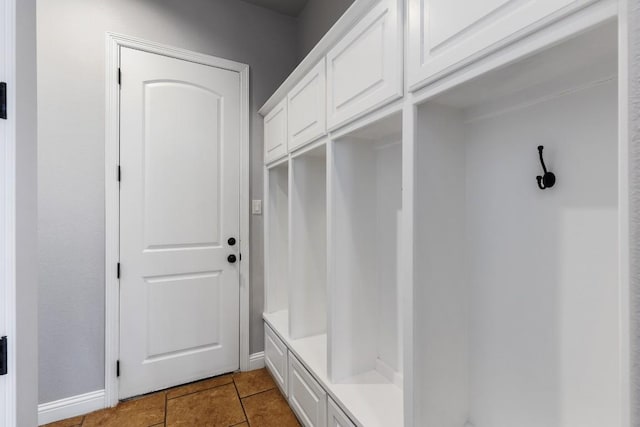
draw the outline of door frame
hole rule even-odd
[[[2,27],[4,44],[0,44],[0,78],[7,83],[7,98],[8,120],[3,120],[4,125],[0,131],[5,143],[0,149],[0,312],[4,312],[3,322],[5,330],[0,331],[0,335],[8,335],[8,374],[0,379],[0,425],[12,426],[17,424],[17,398],[16,356],[17,328],[16,297],[16,168],[16,122],[15,118],[16,104],[16,0],[7,0],[0,3],[0,23]]]
[[[117,264],[119,260],[120,205],[119,200],[120,187],[118,180],[119,151],[120,93],[119,83],[120,49],[125,47],[236,72],[240,78],[240,214],[239,248],[243,258],[239,265],[240,324],[239,339],[240,370],[244,371],[249,369],[249,309],[249,267],[250,263],[249,250],[249,210],[250,202],[249,187],[250,179],[249,134],[249,65],[120,34],[107,32],[106,37],[106,64],[105,75],[106,85],[105,152],[105,345],[105,407],[116,406],[119,398],[119,383],[116,373],[116,364],[119,357],[119,280],[117,276]]]

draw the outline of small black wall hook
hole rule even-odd
[[[543,190],[549,188],[553,187],[556,181],[556,178],[554,173],[547,171],[547,169],[543,157],[543,152],[544,146],[540,145],[538,149],[540,161],[544,172],[543,176],[537,176],[536,178],[539,188]]]

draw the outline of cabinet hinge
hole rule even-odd
[[[8,371],[8,347],[7,338],[8,337],[4,336],[0,338],[0,376],[7,375]]]
[[[0,82],[0,119],[2,119],[6,120],[7,118],[7,84],[4,82]]]
[[[118,165],[117,170],[117,178],[118,182],[121,182],[121,167],[122,166]]]
[[[116,376],[119,377],[120,377],[120,362],[121,361],[117,360],[116,365]]]
[[[118,68],[118,85],[121,85],[122,77],[121,68]]]
[[[117,263],[117,277],[119,280],[120,276],[120,263]]]

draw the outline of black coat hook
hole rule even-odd
[[[538,146],[539,157],[544,172],[543,176],[538,176],[536,177],[539,188],[543,190],[549,188],[553,187],[556,181],[556,177],[555,177],[554,173],[548,171],[544,162],[543,156],[543,152],[544,146]]]

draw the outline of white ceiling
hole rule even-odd
[[[298,16],[306,4],[307,4],[308,0],[244,0],[244,1],[266,8],[270,9],[277,12],[291,16],[296,17]]]

